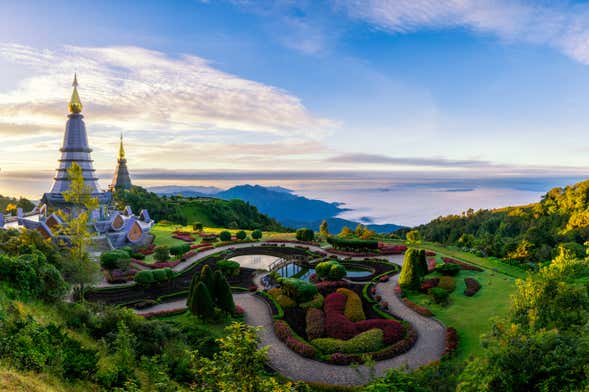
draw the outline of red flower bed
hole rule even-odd
[[[208,245],[210,246],[200,248],[199,247],[198,252],[203,252],[208,250],[215,249],[215,248],[216,247]]]
[[[343,256],[356,257],[368,257],[376,255],[380,253],[368,252],[353,252],[337,250],[332,248],[328,250],[329,253]]]
[[[300,355],[306,358],[314,358],[316,354],[316,350],[313,346],[308,343],[298,339],[292,336],[288,336],[286,340],[286,345],[291,349]]]
[[[430,289],[438,286],[439,282],[439,278],[433,278],[431,279],[427,279],[422,281],[420,289],[420,291],[427,293],[429,290]]]
[[[464,291],[464,295],[468,296],[472,296],[478,292],[481,288],[481,286],[479,282],[475,279],[470,277],[468,277],[464,279],[465,281],[466,287]]]
[[[236,304],[234,314],[236,316],[241,316],[245,314],[245,312],[243,308]]]
[[[341,287],[348,288],[352,286],[353,286],[353,284],[349,282],[342,280],[338,280],[334,281],[322,281],[316,284],[315,285],[321,294],[325,295],[328,291],[329,292]]]
[[[443,351],[443,356],[448,355],[455,351],[457,349],[459,340],[458,335],[456,329],[452,327],[448,327],[446,331],[446,336],[445,342],[446,344],[444,353]]]
[[[181,309],[176,309],[166,310],[151,312],[141,314],[139,314],[145,318],[149,318],[159,316],[164,316],[171,315],[180,314],[184,313],[187,310],[183,308]]]
[[[155,244],[152,243],[145,247],[141,248],[138,249],[137,252],[144,255],[150,255],[154,253],[155,251]]]
[[[426,250],[426,257],[431,257],[436,256],[436,252],[430,250]]]
[[[390,278],[390,276],[388,275],[384,275],[379,278],[379,282],[383,283],[388,281]]]
[[[384,243],[381,249],[381,254],[386,255],[391,255],[402,254],[407,250],[407,246],[403,245],[384,245]]]
[[[436,267],[436,262],[435,258],[432,257],[427,259],[428,267],[428,272],[429,272],[433,271]]]
[[[422,306],[416,304],[406,298],[403,298],[402,300],[406,306],[407,306],[419,314],[425,317],[432,317],[433,313],[428,309]]]
[[[200,243],[202,244],[192,245],[191,244],[191,249],[197,249],[205,247],[207,247],[212,246],[208,243]]]
[[[398,296],[401,296],[402,294],[402,290],[399,284],[400,283],[397,283],[394,289],[394,293]]]
[[[460,266],[462,270],[470,270],[474,271],[481,272],[484,270],[480,268],[464,262],[451,258],[447,257],[443,257],[443,261],[448,264],[453,264],[458,265]]]
[[[132,259],[132,263],[133,263],[152,269],[167,268],[171,268],[176,266],[181,262],[178,260],[166,262],[158,262],[150,264],[145,262],[141,260]]]
[[[336,292],[329,295],[324,299],[325,323],[325,328],[327,336],[338,339],[347,340],[357,335],[358,333],[355,323],[346,318],[344,314],[345,306],[347,299],[345,295]]]
[[[197,234],[204,240],[202,241],[206,240],[209,241],[214,240],[219,236],[217,235],[218,234],[212,233],[201,232]]]
[[[300,244],[314,246],[320,246],[320,243],[316,242],[308,241],[288,240],[281,240],[277,239],[275,240],[269,239],[271,240],[267,240],[264,242],[271,243],[287,243]]]
[[[248,291],[253,292],[257,291],[257,289],[258,289],[256,285],[251,285],[248,287]]]
[[[370,319],[361,321],[355,323],[359,333],[372,329],[377,328],[383,330],[384,334],[384,344],[391,344],[398,341],[403,338],[405,332],[403,326],[398,322],[394,320],[376,319]]]
[[[134,276],[138,271],[134,269],[130,269],[126,271],[116,270],[109,271],[105,270],[104,272],[107,282],[112,283],[125,283],[130,280],[132,280]]]
[[[286,341],[287,338],[292,336],[293,334],[292,330],[286,321],[282,320],[278,320],[274,322],[274,331],[277,337],[282,341]]]
[[[187,242],[194,242],[195,240],[191,233],[187,232],[179,231],[175,231],[172,236],[172,238],[178,239]]]
[[[372,355],[372,359],[377,361],[392,358],[408,351],[415,343],[417,339],[417,332],[410,326],[408,326],[405,338],[373,354]]]
[[[184,253],[180,259],[181,261],[185,261],[192,257],[196,256],[198,252],[193,250],[185,253]]]

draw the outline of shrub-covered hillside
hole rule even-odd
[[[184,225],[194,222],[199,222],[211,227],[241,228],[250,230],[259,229],[266,231],[285,231],[285,228],[272,218],[259,212],[255,206],[240,200],[225,200],[210,198],[187,198],[180,196],[159,196],[135,185],[130,191],[117,191],[115,198],[120,207],[127,205],[131,206],[134,212],[144,208],[148,210],[152,218],[158,221],[165,220]]]
[[[544,195],[540,202],[520,207],[510,207],[493,210],[468,211],[460,215],[452,215],[438,218],[427,224],[417,227],[422,238],[427,241],[437,242],[475,249],[486,255],[500,257],[521,262],[532,261],[546,261],[554,257],[558,246],[563,243],[578,256],[584,255],[584,244],[589,237],[589,180],[562,188],[554,188]]]

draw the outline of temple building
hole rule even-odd
[[[53,185],[50,192],[43,195],[41,202],[45,204],[51,209],[67,208],[67,204],[64,199],[63,192],[67,191],[70,187],[70,182],[67,171],[71,167],[73,163],[77,163],[82,169],[85,185],[91,189],[92,196],[98,199],[100,205],[105,205],[111,203],[112,195],[110,192],[100,192],[98,184],[98,179],[95,174],[91,157],[92,150],[89,146],[85,124],[81,113],[83,108],[77,89],[78,84],[77,79],[77,75],[74,75],[73,90],[71,98],[68,104],[69,113],[65,131],[59,164],[54,179]]]
[[[131,189],[132,185],[129,173],[127,167],[127,161],[125,157],[125,152],[123,142],[123,137],[121,133],[121,135],[118,158],[117,160],[117,164],[112,182],[110,186],[110,191],[125,189]]]
[[[72,95],[68,105],[69,112],[59,162],[50,192],[44,194],[41,200],[41,204],[34,212],[24,215],[22,209],[18,209],[15,223],[25,228],[38,231],[45,239],[68,239],[61,234],[61,226],[68,224],[61,219],[58,210],[67,211],[72,207],[65,201],[63,193],[69,190],[71,183],[67,171],[76,162],[82,169],[85,184],[90,190],[91,196],[99,201],[99,209],[89,212],[90,219],[88,227],[92,237],[92,246],[97,254],[105,250],[118,248],[129,245],[140,246],[151,243],[153,239],[150,230],[154,223],[147,210],[141,210],[136,216],[128,205],[123,211],[117,211],[114,206],[112,191],[105,192],[100,190],[91,155],[92,150],[89,145],[85,124],[81,113],[83,108],[77,89],[78,83],[75,74]],[[111,189],[127,189],[131,187],[131,180],[127,169],[123,141],[121,136],[117,166]],[[5,217],[0,212],[0,229],[7,227]]]

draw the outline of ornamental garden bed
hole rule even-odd
[[[280,286],[258,294],[269,303],[275,320],[274,329],[276,336],[291,349],[303,357],[338,365],[349,365],[355,363],[363,363],[366,359],[382,360],[391,358],[409,350],[416,341],[417,335],[409,324],[387,313],[365,294],[368,284],[356,284],[343,279],[346,273],[345,267],[335,260],[329,260],[316,265],[317,284],[293,278],[278,278]],[[393,274],[398,271],[391,263],[387,273]]]

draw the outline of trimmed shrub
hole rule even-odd
[[[422,292],[426,293],[432,288],[437,287],[439,282],[439,278],[434,278],[430,279],[427,279],[422,281],[420,289]]]
[[[247,237],[247,235],[245,231],[241,230],[236,233],[236,238],[239,240],[245,240]]]
[[[233,314],[235,311],[235,305],[231,289],[225,277],[221,271],[215,271],[215,289],[213,297],[215,302],[219,308],[223,311],[228,314]]]
[[[325,316],[322,310],[313,308],[307,309],[306,318],[306,333],[309,340],[319,339],[325,335]]]
[[[254,230],[251,234],[252,239],[257,240],[261,239],[263,234],[261,230]]]
[[[100,257],[100,263],[102,268],[109,271],[116,269],[120,269],[119,263],[118,261],[122,259],[129,259],[129,255],[125,250],[119,249],[121,250],[115,250],[103,252]]]
[[[362,321],[356,323],[356,326],[359,332],[362,332],[377,328],[383,331],[383,342],[388,345],[388,344],[392,344],[402,339],[404,334],[405,334],[405,330],[402,324],[395,320],[375,319],[371,319]]]
[[[432,317],[433,313],[427,308],[416,304],[406,298],[403,298],[402,300],[404,304],[410,308],[417,313],[425,317]]]
[[[446,331],[446,337],[445,341],[446,345],[443,355],[444,356],[448,355],[452,353],[457,349],[459,341],[458,334],[456,329],[452,327],[448,327]]]
[[[202,231],[204,226],[203,225],[201,222],[196,222],[192,224],[193,228],[193,231],[200,232]]]
[[[189,252],[191,248],[190,244],[182,244],[180,245],[174,246],[170,248],[170,252],[172,255],[179,256],[184,254],[185,253]]]
[[[450,264],[444,263],[445,264],[438,265],[435,270],[436,271],[443,275],[448,276],[455,276],[460,272],[461,268],[459,265],[454,264]]]
[[[154,254],[154,258],[158,261],[163,262],[168,261],[170,257],[169,248],[166,246],[161,245],[163,246],[159,246],[155,247]]]
[[[379,244],[377,240],[362,240],[341,238],[332,236],[327,238],[327,242],[335,248],[335,249],[347,251],[376,251],[378,248],[378,244]]]
[[[399,280],[399,284],[402,289],[406,289],[415,290],[419,289],[421,282],[421,267],[419,263],[418,255],[419,251],[415,249],[411,248],[406,251],[403,264],[400,275]]]
[[[231,233],[228,231],[221,231],[219,235],[220,240],[224,242],[230,241],[231,239]]]
[[[316,350],[313,346],[308,343],[298,339],[292,336],[291,336],[286,339],[286,344],[289,348],[305,358],[314,358],[316,355]]]
[[[361,333],[354,337],[348,340],[335,339],[331,338],[321,338],[310,341],[312,344],[324,353],[330,354],[338,352],[341,353],[365,353],[377,351],[383,346],[383,330],[374,328]]]
[[[346,271],[345,267],[336,260],[332,259],[320,263],[315,266],[315,272],[319,278],[323,279],[336,280],[340,280],[346,276]]]
[[[443,257],[443,259],[444,263],[458,265],[463,270],[470,270],[480,272],[484,271],[483,270],[482,268],[466,263],[452,258],[447,257]]]
[[[209,291],[211,294],[214,290],[214,285],[215,283],[214,278],[214,274],[212,270],[208,264],[203,266],[200,272],[200,281],[203,282]]]
[[[223,260],[216,263],[216,268],[220,270],[225,276],[234,276],[239,275],[240,268],[240,264],[237,262],[230,260]]]
[[[308,309],[312,308],[321,309],[323,308],[324,300],[323,294],[317,293],[313,298],[312,300],[305,302],[299,304],[299,307],[303,309]]]
[[[209,291],[202,281],[196,285],[192,299],[190,302],[190,310],[193,315],[196,315],[203,319],[211,319],[214,315],[214,305]]]
[[[355,322],[367,319],[362,308],[362,301],[358,295],[354,291],[344,288],[339,288],[335,292],[345,295],[347,299],[345,306],[344,314],[350,321]]]
[[[166,271],[163,269],[154,269],[156,270],[152,270],[153,278],[155,282],[160,282],[165,281],[168,279],[168,275]]]
[[[295,307],[297,302],[285,294],[281,294],[276,297],[275,298],[279,305],[284,308],[288,308]]]
[[[282,341],[286,341],[287,338],[293,336],[293,332],[292,330],[286,321],[282,320],[278,320],[274,322],[274,331],[277,337]]]
[[[296,231],[296,238],[298,241],[302,241],[309,242],[314,240],[315,234],[313,230],[306,228],[301,228]]]
[[[446,290],[440,287],[434,287],[429,290],[429,294],[432,299],[436,304],[440,304],[443,305],[447,303],[448,302],[449,292]]]
[[[420,250],[416,250],[413,256],[414,257],[416,258],[416,263],[418,271],[420,277],[423,277],[428,274],[429,270],[427,261],[426,256],[426,252],[422,249],[418,249]]]
[[[481,288],[481,286],[479,282],[475,279],[471,277],[468,277],[464,279],[466,286],[465,290],[464,291],[464,295],[468,296],[472,296],[478,292]]]
[[[150,270],[143,270],[145,271],[140,271],[136,273],[134,277],[134,281],[139,284],[146,285],[153,283],[154,283],[154,279],[153,272]]]
[[[438,285],[438,289],[439,288],[446,290],[449,294],[455,290],[456,286],[455,279],[451,276],[442,276],[439,281]]]
[[[336,292],[329,295],[325,298],[324,304],[325,318],[326,316],[325,327],[327,336],[338,339],[346,340],[358,335],[358,330],[354,322],[345,317],[344,312],[347,299],[345,295]]]
[[[312,300],[313,298],[318,292],[317,288],[312,284],[299,279],[291,278],[282,278],[278,280],[281,285],[283,293],[296,300],[297,304],[298,303],[306,302]]]

